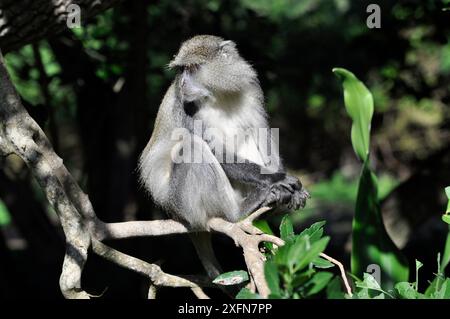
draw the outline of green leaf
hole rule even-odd
[[[328,299],[344,299],[345,297],[345,295],[341,287],[341,279],[337,277],[333,278],[327,286],[326,292],[327,298]]]
[[[383,276],[381,276],[382,286],[387,289],[392,289],[395,283],[409,280],[409,269],[406,259],[390,238],[383,223],[378,195],[377,179],[371,170],[369,162],[367,160],[364,164],[359,183],[358,192],[352,228],[352,240],[351,267],[352,273],[359,277],[366,271],[368,266],[372,264],[376,264],[380,266]]]
[[[267,221],[262,219],[258,219],[258,220],[253,221],[253,225],[265,233],[265,234],[274,235],[274,234],[269,225]]]
[[[442,267],[442,265],[440,257],[440,253],[438,253],[437,256],[437,272],[434,279],[433,280],[427,288],[425,292],[426,297],[430,297],[439,290],[444,279],[443,270],[446,266]]]
[[[267,221],[265,220],[259,219],[254,221],[253,220],[253,225],[265,233],[265,234],[274,235],[274,234]],[[264,242],[264,246],[270,251],[274,250],[273,249],[273,243],[269,242]]]
[[[430,298],[435,299],[449,299],[450,297],[450,280],[448,277],[437,290],[432,294],[431,294]]]
[[[288,260],[289,250],[290,250],[292,246],[291,244],[287,244],[283,246],[278,248],[274,257],[274,260],[277,265],[284,266],[288,266]]]
[[[290,217],[288,216],[290,215],[285,215],[282,220],[280,224],[280,238],[286,242],[292,241],[294,238],[294,234],[293,225]]]
[[[299,257],[299,260],[297,260],[294,270],[295,271],[301,270],[318,257],[319,254],[324,251],[328,243],[330,238],[328,237],[323,237],[318,241],[312,244],[311,246],[306,252],[303,256]]]
[[[265,277],[269,288],[272,294],[279,295],[281,295],[279,284],[280,284],[279,276],[277,267],[275,263],[269,260],[270,261],[266,261],[264,269]]]
[[[236,285],[244,282],[249,280],[249,277],[247,272],[242,270],[237,271],[227,272],[220,275],[213,280],[213,283],[226,286],[231,285]]]
[[[377,179],[370,168],[369,155],[370,131],[371,121],[373,114],[373,99],[371,93],[362,82],[358,80],[354,74],[347,70],[335,67],[332,71],[342,79],[344,92],[344,101],[347,112],[352,120],[351,138],[353,147],[357,155],[364,163],[359,183],[355,211],[352,228],[352,244],[351,265],[352,273],[360,277],[370,264],[377,264],[381,267],[383,284],[392,289],[395,282],[407,281],[409,273],[406,260],[387,234],[383,223],[378,196],[378,184]]]
[[[379,284],[372,275],[365,273],[364,274],[363,281],[356,282],[356,286],[359,288],[363,288],[375,290],[381,290],[381,286]]]
[[[401,299],[420,299],[420,295],[415,289],[413,285],[407,282],[400,282],[395,285],[395,291]]]
[[[361,289],[356,295],[356,298],[363,299],[382,299],[386,296],[385,295],[391,298],[393,298],[393,296],[387,292],[383,290],[379,284],[372,275],[365,273],[363,275],[363,281],[358,281],[355,283],[357,287]],[[373,292],[381,292],[381,296],[380,294],[373,294]]]
[[[444,272],[446,268],[450,261],[450,225],[449,228],[447,235],[446,242],[444,247],[444,251],[443,255],[442,262],[440,265],[441,269],[441,272]]]
[[[327,260],[320,257],[316,257],[312,262],[312,263],[315,267],[324,269],[334,267],[335,265]]]
[[[446,268],[450,261],[450,226],[448,231],[443,255],[442,262],[440,265],[442,273],[443,272],[444,272]],[[448,203],[446,211],[446,214],[442,216],[443,221],[450,225],[450,190],[450,186],[449,186],[445,188],[445,192],[448,199]]]
[[[294,278],[291,283],[294,288],[298,288],[299,287],[308,281],[316,272],[316,270],[312,269],[308,269],[308,270],[298,273],[297,272],[294,276]]]
[[[11,223],[11,217],[9,212],[5,204],[0,199],[0,226],[7,225]]]
[[[262,299],[262,297],[258,294],[252,292],[247,288],[242,288],[236,296],[235,299]]]
[[[445,213],[447,214],[442,215],[442,219],[445,223],[450,224],[450,215],[449,213]]]
[[[297,237],[295,241],[291,246],[288,252],[287,259],[289,268],[292,269],[299,261],[303,259],[307,252],[308,245],[310,245],[309,242],[309,237],[307,236],[303,236],[301,237]]]
[[[334,68],[333,72],[339,76],[343,80],[344,96],[344,101],[347,112],[353,122],[351,130],[351,136],[352,144],[356,154],[363,162],[367,160],[369,151],[369,144],[371,121],[374,110],[374,106],[372,94],[362,82],[358,80],[356,76],[348,70],[341,68]]]
[[[326,222],[324,221],[320,221],[313,224],[309,227],[303,230],[298,236],[299,237],[305,236],[307,235],[311,244],[315,242],[321,238],[323,234],[323,226],[324,226]]]
[[[306,285],[311,285],[311,287],[308,291],[306,295],[309,296],[316,294],[323,290],[334,276],[332,273],[324,271],[320,271],[322,272],[317,272],[307,283]]]

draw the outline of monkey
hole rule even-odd
[[[287,174],[278,151],[276,136],[269,127],[267,114],[264,107],[264,97],[255,69],[239,54],[235,42],[211,35],[197,35],[183,43],[168,67],[176,71],[176,75],[161,102],[150,139],[139,159],[140,180],[155,202],[173,218],[200,232],[208,230],[207,221],[216,216],[235,223],[264,205],[283,210],[296,210],[303,207],[310,196],[297,177]],[[211,245],[202,237],[193,236],[198,253],[212,254]],[[215,265],[204,265],[208,272],[219,275]],[[228,158],[223,158],[224,152]]]

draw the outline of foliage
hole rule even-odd
[[[0,227],[4,225],[6,225],[10,224],[11,220],[11,217],[9,212],[5,204],[0,199]]]
[[[369,265],[375,264],[380,266],[383,274],[382,287],[391,287],[396,282],[408,280],[409,272],[405,259],[390,238],[384,226],[378,196],[378,182],[376,176],[370,168],[369,148],[371,119],[373,114],[373,100],[372,95],[362,82],[357,79],[353,73],[341,68],[336,68],[332,71],[340,76],[343,82],[345,107],[353,122],[351,133],[351,139],[355,152],[363,164],[359,185],[352,230],[352,250],[351,259],[352,273],[357,276],[361,276]]]
[[[284,299],[291,298],[296,299],[313,298],[325,293],[325,288],[327,288],[327,293],[336,297],[343,296],[340,286],[333,281],[334,276],[333,273],[323,270],[335,266],[320,255],[325,249],[329,241],[329,237],[323,235],[323,228],[325,222],[317,222],[305,229],[300,234],[295,234],[291,219],[287,214],[283,219],[280,225],[280,237],[286,242],[282,247],[269,249],[266,254],[267,260],[265,264],[265,276],[271,292],[268,298],[279,299]],[[243,288],[236,297],[237,299],[259,298],[259,296],[250,292],[247,288]]]

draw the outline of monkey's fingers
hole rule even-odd
[[[295,190],[294,187],[287,183],[283,182],[282,181],[279,185],[286,190],[291,193],[294,193]]]
[[[289,184],[294,190],[301,190],[302,186],[302,185],[298,178],[294,176],[290,175],[286,175],[285,182]]]

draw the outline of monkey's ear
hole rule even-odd
[[[235,48],[236,46],[236,45],[233,41],[229,40],[224,40],[226,41],[222,41],[219,45],[219,48],[222,49]]]

